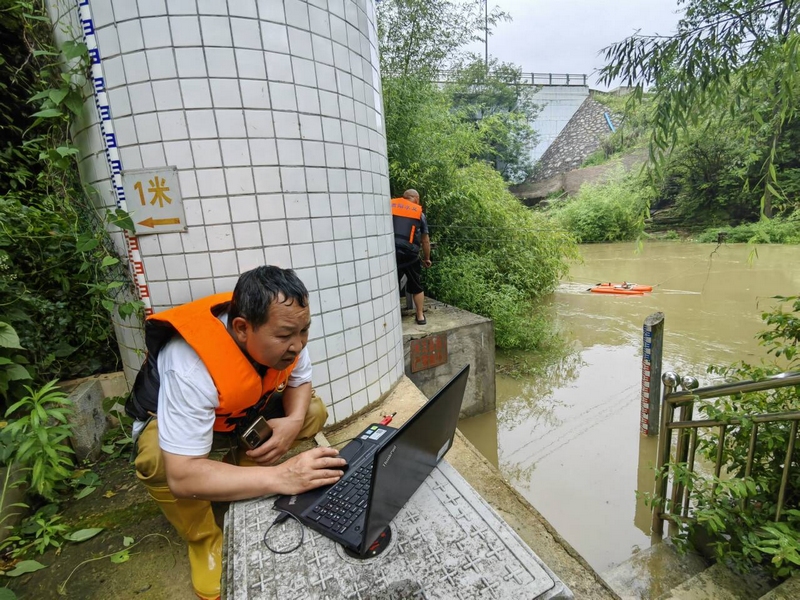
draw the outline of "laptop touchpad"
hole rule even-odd
[[[342,449],[339,456],[347,461],[348,465],[352,465],[368,451],[374,444],[367,444],[360,440],[354,440]]]

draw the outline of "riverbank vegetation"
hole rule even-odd
[[[796,211],[787,218],[777,217],[770,220],[761,220],[751,223],[747,223],[732,227],[726,227],[710,228],[694,238],[697,242],[706,243],[718,243],[721,239],[728,243],[760,243],[783,244],[800,244],[800,211]]]
[[[59,512],[62,501],[72,494],[92,493],[91,472],[77,473],[73,453],[66,440],[72,434],[68,418],[74,410],[57,381],[117,370],[120,361],[111,323],[112,313],[124,319],[138,312],[141,303],[130,300],[130,279],[104,229],[105,224],[131,228],[129,217],[120,211],[98,216],[88,190],[81,186],[76,161],[77,150],[71,142],[70,128],[82,111],[88,61],[87,48],[81,43],[66,43],[60,53],[53,47],[49,22],[42,2],[6,2],[0,14],[0,397],[3,419],[0,423],[0,505],[29,511],[11,536],[7,510],[0,522],[0,558],[8,576],[15,577],[44,567],[33,560],[23,560],[70,540],[77,542],[92,536],[65,525]],[[14,598],[10,591],[1,589],[2,598]]]
[[[686,550],[699,543],[704,544],[717,559],[743,573],[760,566],[779,579],[800,573],[800,478],[796,447],[794,455],[789,457],[788,477],[783,480],[787,451],[793,438],[793,422],[788,420],[759,424],[741,415],[784,413],[800,410],[800,390],[796,386],[702,401],[699,405],[706,418],[726,422],[736,419],[742,423],[727,426],[726,435],[721,437],[716,429],[698,438],[698,450],[710,464],[715,462],[720,451],[724,468],[723,477],[713,477],[690,471],[685,463],[671,465],[678,479],[691,490],[692,506],[690,518],[683,521],[676,539],[679,549]],[[728,366],[709,368],[709,372],[729,380],[755,380],[800,368],[800,296],[778,298],[777,307],[763,313],[762,319],[768,327],[757,337],[773,359],[764,364],[754,365],[743,362]],[[756,444],[751,444],[754,427],[759,427]],[[752,469],[746,468],[750,454],[753,458]],[[782,498],[784,502],[777,520],[778,504]]]
[[[619,80],[632,89],[626,97],[607,95],[597,98],[616,112],[624,113],[624,123],[586,163],[597,164],[625,152],[647,147],[649,160],[641,185],[648,230],[675,229],[698,235],[701,240],[715,239],[721,227],[728,234],[727,241],[741,240],[753,243],[796,243],[800,235],[800,154],[797,150],[800,137],[800,71],[795,67],[799,37],[800,7],[795,0],[767,2],[748,0],[734,6],[720,0],[689,0],[683,8],[684,14],[673,37],[633,36],[608,48],[602,76],[606,84]],[[769,226],[758,221],[781,218]],[[583,241],[603,241],[599,236]]]
[[[462,54],[463,47],[475,38],[484,26],[482,0],[459,3],[443,0],[388,0],[380,4],[379,23],[383,87],[391,189],[396,196],[408,188],[419,190],[434,242],[433,267],[425,272],[426,293],[442,301],[494,319],[497,346],[504,348],[533,349],[546,343],[550,335],[548,321],[536,307],[540,298],[554,289],[560,277],[567,273],[567,260],[577,255],[573,236],[540,215],[526,209],[507,191],[507,183],[525,178],[531,167],[527,158],[534,135],[527,121],[535,114],[530,87],[508,85],[520,77],[517,66],[492,62],[490,72],[479,59]],[[490,25],[505,16],[495,11],[489,15]]]
[[[88,63],[85,45],[77,43],[65,44],[63,55],[54,49],[44,7],[19,1],[0,12],[0,210],[0,340],[13,344],[0,363],[0,396],[7,407],[26,393],[21,384],[40,386],[53,379],[67,379],[116,370],[120,359],[109,316],[113,310],[124,317],[136,311],[139,303],[115,304],[114,299],[130,280],[103,229],[101,220],[107,218],[120,226],[129,221],[122,212],[98,217],[88,193],[80,183],[75,157],[78,151],[71,143],[70,126],[82,111],[85,74]],[[63,61],[70,61],[71,70],[62,72]]]
[[[579,242],[612,242],[636,239],[644,230],[644,214],[648,201],[647,188],[642,185],[642,176],[625,174],[620,171],[610,182],[601,184],[585,184],[576,196],[552,203],[549,213],[556,225],[574,234]]]

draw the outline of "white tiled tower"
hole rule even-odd
[[[310,346],[316,388],[331,408],[331,421],[341,420],[375,400],[403,375],[403,357],[377,44],[374,0],[47,0],[57,44],[85,38],[93,61],[84,114],[72,133],[80,152],[81,181],[95,189],[98,209],[113,208],[121,201],[115,190],[121,170],[177,166],[188,231],[126,238],[118,231],[113,237],[120,251],[133,261],[137,286],[154,312],[213,293],[232,290],[239,273],[264,263],[294,268],[310,290],[313,321]],[[141,332],[127,324],[115,324],[129,378],[141,364]]]

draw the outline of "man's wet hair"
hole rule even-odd
[[[304,309],[308,304],[308,292],[305,286],[293,270],[268,265],[258,267],[242,274],[235,287],[229,309],[229,324],[237,317],[241,317],[248,321],[253,328],[258,328],[269,320],[269,306],[281,297],[284,304],[290,305],[295,302]]]

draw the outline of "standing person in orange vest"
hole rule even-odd
[[[222,533],[214,519],[210,501],[232,501],[277,493],[295,494],[339,481],[345,462],[333,448],[315,448],[276,464],[297,440],[313,437],[326,424],[327,409],[311,387],[312,364],[306,348],[311,321],[307,289],[293,271],[266,265],[241,274],[233,293],[217,294],[150,316],[144,328],[148,353],[125,409],[135,419],[134,433],[139,448],[135,463],[137,476],[187,544],[194,590],[201,600],[220,597]],[[211,449],[229,449],[229,456],[221,462],[209,459]]]
[[[396,256],[399,279],[405,274],[407,279],[406,288],[408,292],[412,294],[416,312],[416,323],[420,325],[426,325],[426,319],[424,313],[424,291],[421,284],[421,266],[428,268],[432,263],[430,257],[431,248],[427,221],[420,205],[420,195],[415,189],[409,189],[404,192],[403,197],[392,199],[391,203],[395,238]],[[420,261],[420,247],[423,252],[423,257]]]

